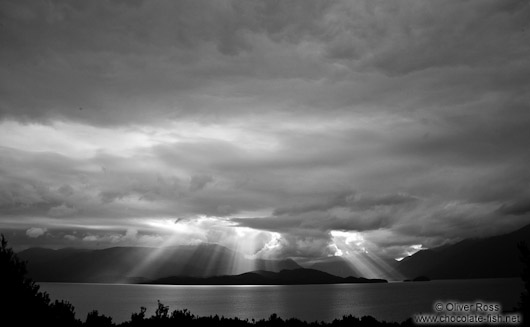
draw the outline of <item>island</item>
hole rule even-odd
[[[350,276],[344,278],[313,269],[298,268],[300,269],[284,270],[277,272],[259,270],[236,275],[228,275],[208,277],[202,278],[198,277],[180,276],[173,276],[140,283],[143,284],[189,285],[293,285],[316,284],[332,284],[367,283],[387,283],[387,280],[381,279],[370,279]]]

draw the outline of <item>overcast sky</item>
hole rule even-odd
[[[212,242],[238,247],[246,253],[274,257],[317,258],[361,249],[383,257],[400,258],[415,251],[467,238],[506,233],[530,223],[530,2],[525,0],[365,1],[306,0],[132,1],[4,1],[0,2],[0,228],[14,247],[105,247],[121,245],[151,246]]]

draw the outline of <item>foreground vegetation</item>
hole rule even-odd
[[[331,327],[340,326],[365,326],[369,327],[386,326],[414,326],[411,318],[401,323],[379,321],[370,316],[359,318],[350,315],[328,322],[307,322],[296,319],[283,319],[274,314],[267,319],[253,320],[213,316],[203,317],[195,316],[186,309],[176,310],[170,313],[168,307],[159,302],[154,315],[146,318],[146,308],[142,307],[138,313],[133,313],[130,320],[119,324],[112,323],[112,318],[93,311],[88,314],[84,322],[75,317],[75,308],[69,303],[65,301],[51,301],[47,293],[39,291],[39,286],[33,281],[26,277],[27,272],[26,266],[7,245],[7,242],[2,234],[0,254],[0,323],[4,326],[33,326],[40,325],[62,327],[90,326],[107,327],[113,326],[130,327],[144,326],[148,327],[155,326],[232,326],[236,327],[251,326],[255,327],[268,326],[327,326]],[[522,277],[525,284],[525,289],[522,293],[518,311],[522,313],[525,321],[529,321],[530,317],[530,251],[527,245],[520,243],[519,248],[524,266]]]

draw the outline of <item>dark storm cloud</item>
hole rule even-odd
[[[333,254],[331,231],[361,232],[386,255],[402,256],[419,244],[430,247],[468,237],[492,235],[527,224],[530,183],[528,139],[530,116],[530,2],[517,0],[429,1],[272,1],[264,0],[188,1],[3,1],[0,5],[0,124],[0,214],[3,225],[20,228],[20,238],[46,231],[31,242],[47,240],[60,224],[101,225],[124,228],[139,228],[136,219],[187,218],[179,226],[212,216],[245,227],[282,234],[276,254],[304,257]],[[117,234],[75,236],[66,232],[60,241],[122,240]]]
[[[336,32],[333,39],[329,42],[328,53],[330,57],[347,61],[360,61],[391,75],[401,75],[428,69],[458,66],[475,66],[499,64],[511,59],[518,60],[520,50],[528,46],[520,43],[529,24],[527,19],[528,9],[528,1],[515,0],[502,2],[498,1],[447,1],[436,3],[412,0],[396,3],[381,1],[359,1],[347,3],[334,19],[337,24],[336,30],[345,32]],[[505,39],[504,34],[519,32],[513,38]],[[449,16],[452,23],[446,22]],[[502,49],[497,48],[502,44]]]
[[[404,193],[375,195],[363,194],[358,194],[354,192],[349,192],[347,193],[338,195],[332,198],[327,201],[323,201],[319,203],[313,203],[303,206],[294,206],[275,209],[273,213],[278,216],[285,215],[294,215],[308,212],[321,211],[325,211],[337,207],[344,207],[353,209],[366,210],[378,206],[389,206],[402,204],[418,200],[418,198]]]
[[[193,175],[190,180],[189,188],[191,192],[193,192],[201,190],[205,188],[207,184],[208,184],[214,181],[215,180],[211,177],[213,176],[205,175]]]
[[[431,97],[438,97],[437,102],[453,99],[469,100],[469,91],[481,92],[485,88],[473,89],[477,83],[489,83],[496,90],[515,83],[519,89],[527,83],[523,55],[528,49],[527,1],[511,0],[501,4],[497,1],[451,1],[427,4],[421,1],[407,1],[397,4],[381,1],[200,1],[118,2],[104,1],[75,3],[58,1],[36,3],[20,1],[3,2],[3,28],[0,35],[4,47],[2,54],[2,73],[11,78],[2,80],[3,100],[0,109],[4,116],[24,120],[74,119],[95,124],[116,124],[139,123],[190,116],[212,119],[226,118],[266,107],[270,110],[316,111],[349,107],[374,109],[374,103],[393,105],[393,110],[416,110],[426,106]],[[400,89],[394,88],[396,80],[374,75],[373,70],[396,75],[419,72],[414,78],[401,77]],[[474,76],[462,90],[452,86],[456,75]],[[405,97],[402,88],[422,91],[414,97]],[[411,108],[407,103],[411,101],[420,101]],[[444,68],[446,72],[432,72]]]
[[[280,2],[258,1],[142,1],[137,3],[106,1],[72,3],[67,1],[37,2],[9,1],[2,4],[3,27],[0,36],[5,49],[2,53],[2,70],[4,74],[14,73],[10,79],[2,81],[3,99],[1,109],[3,116],[24,120],[74,119],[95,124],[125,124],[188,116],[218,116],[210,102],[211,97],[217,98],[215,107],[235,107],[220,110],[223,116],[242,109],[237,99],[246,96],[233,93],[223,94],[221,82],[244,83],[241,79],[255,74],[256,65],[268,64],[245,52],[256,51],[253,36],[263,35],[272,42],[298,42],[313,29],[329,5],[327,1],[298,1]],[[44,76],[47,83],[41,83]]]
[[[391,227],[390,219],[384,215],[375,213],[362,215],[352,214],[346,217],[337,217],[325,212],[312,212],[314,213],[292,216],[280,216],[260,218],[234,218],[230,220],[239,224],[237,225],[276,232],[299,233],[306,235],[308,231],[319,231],[315,233],[326,233],[332,230],[341,230],[364,231]]]
[[[510,204],[504,204],[497,210],[501,213],[507,215],[522,215],[526,214],[530,212],[530,200],[528,199],[522,199],[524,200],[517,201]]]

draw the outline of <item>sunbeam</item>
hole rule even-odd
[[[337,231],[333,230],[331,234],[333,242],[331,246],[335,251],[335,256],[340,256],[348,261],[354,270],[359,272],[364,278],[381,278],[395,280],[402,280],[403,276],[390,265],[372,251],[370,249],[373,245],[369,244],[359,232],[343,231]]]
[[[274,269],[273,263],[264,259],[272,259],[268,252],[279,246],[280,234],[272,232],[262,231],[246,227],[239,227],[221,218],[209,217],[198,217],[194,219],[146,219],[145,225],[165,235],[158,247],[153,249],[127,273],[125,277],[153,276],[164,277],[163,274],[185,274],[196,265],[201,267],[201,277],[205,277],[217,275],[233,275],[260,269]],[[192,251],[184,253],[182,245],[195,245],[187,248]],[[209,233],[205,227],[210,228]],[[179,262],[175,262],[178,257]]]

